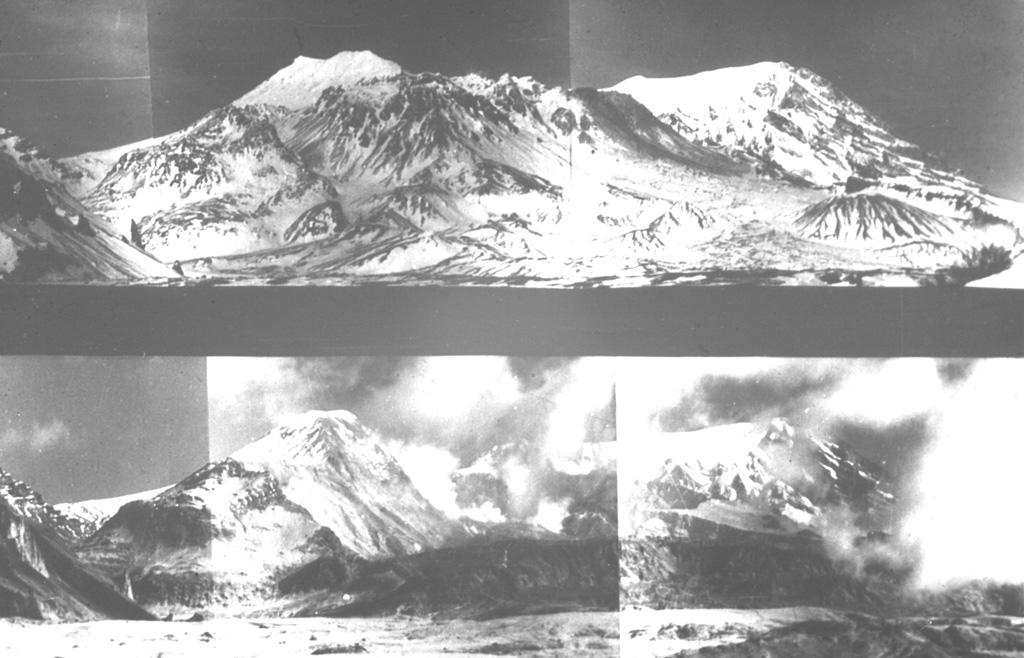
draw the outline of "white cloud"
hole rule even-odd
[[[462,423],[473,411],[482,408],[505,408],[511,406],[519,397],[518,382],[504,358],[485,356],[450,356],[419,359],[403,376],[398,384],[383,394],[400,402],[400,413],[435,422],[450,423]]]
[[[1012,360],[985,360],[977,363],[970,376],[944,401],[933,422],[933,440],[921,464],[917,479],[916,506],[904,528],[905,533],[919,545],[922,557],[919,579],[923,586],[932,586],[972,579],[992,579],[1011,582],[1024,582],[1024,536],[1020,532],[1020,512],[1016,503],[1020,498],[1022,466],[1024,462],[1024,431],[1019,417],[1024,397],[1018,387],[1024,376],[1024,362]]]
[[[449,452],[441,448],[427,445],[416,445],[392,441],[387,444],[386,449],[394,457],[415,486],[431,504],[452,518],[458,518],[463,514],[456,502],[456,491],[451,476],[458,466],[458,459]]]
[[[545,453],[556,463],[563,458],[578,457],[585,442],[591,439],[589,423],[591,416],[607,407],[613,395],[615,378],[614,362],[609,359],[592,358],[578,360],[563,371],[563,381],[558,382],[558,388],[553,392],[544,441]],[[615,418],[607,418],[605,422],[614,427]],[[614,431],[609,431],[610,438],[615,439]]]
[[[859,422],[875,427],[884,427],[917,416],[929,413],[941,405],[945,396],[943,383],[940,377],[934,359],[902,358],[883,361],[849,362],[845,375],[833,393],[823,401],[820,408],[822,413],[832,418]]]
[[[26,449],[37,452],[47,451],[70,441],[71,436],[68,428],[62,420],[55,419],[45,423],[33,423],[29,428],[8,428],[0,437],[0,445],[7,449]]]

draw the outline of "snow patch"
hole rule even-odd
[[[402,73],[401,67],[393,62],[383,59],[368,51],[344,51],[328,59],[319,59],[302,56],[297,57],[291,65],[279,71],[266,81],[234,102],[235,105],[263,104],[284,106],[290,109],[300,109],[313,105],[323,91],[331,87],[353,85],[365,80],[395,76]]]

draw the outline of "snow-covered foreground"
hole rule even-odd
[[[799,607],[764,609],[711,609],[659,610],[630,606],[621,612],[621,630],[623,639],[623,655],[633,657],[652,657],[671,656],[683,651],[696,651],[705,647],[719,647],[742,643],[748,639],[777,628],[809,621],[835,621],[842,618],[841,614],[823,608]]]
[[[351,653],[429,656],[510,655],[554,656],[558,655],[619,656],[618,612],[593,612],[514,617],[483,621],[443,620],[403,617],[359,619],[302,618],[298,619],[224,619],[195,622],[145,622],[111,621],[59,624],[13,619],[0,619],[0,655],[22,658],[84,657],[125,658],[163,657],[220,658],[268,656],[281,657]]]

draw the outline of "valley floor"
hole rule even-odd
[[[628,608],[621,613],[622,655],[632,658],[683,658],[693,656],[720,658],[894,658],[998,658],[1024,655],[1024,618],[1003,616],[884,618],[812,607],[794,607],[756,610],[715,609],[659,610]]]
[[[484,621],[444,620],[404,617],[348,619],[308,618],[278,619],[219,619],[200,622],[171,622],[107,621],[80,623],[49,623],[15,619],[0,619],[0,655],[22,658],[66,658],[103,656],[107,658],[183,657],[196,658],[286,657],[354,653],[366,655],[465,656],[496,655],[539,656],[619,656],[619,615],[615,612],[579,612],[504,618]]]

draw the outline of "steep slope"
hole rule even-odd
[[[74,621],[100,619],[152,619],[151,615],[131,600],[121,595],[108,579],[83,566],[62,541],[41,525],[23,516],[5,500],[0,500],[0,616],[17,616],[58,621]]]
[[[404,273],[426,268],[448,275],[477,275],[461,264],[478,261],[496,277],[508,276],[509,267],[542,279],[615,248],[641,213],[644,233],[658,232],[648,207],[662,207],[665,195],[632,179],[662,176],[660,168],[676,168],[679,179],[712,173],[729,176],[744,171],[724,156],[679,137],[630,97],[591,90],[578,93],[546,88],[531,79],[505,76],[493,81],[475,75],[453,78],[428,73],[411,74],[368,53],[342,53],[328,60],[300,59],[227,108],[216,111],[185,131],[119,151],[119,156],[95,154],[61,163],[103,180],[88,193],[87,204],[119,226],[138,222],[145,247],[166,259],[228,258],[196,263],[197,270],[265,272],[272,268],[321,276]],[[686,244],[702,239],[708,214],[693,206],[694,221],[687,220]],[[614,163],[636,163],[632,176],[616,175]],[[662,241],[642,238],[653,249]],[[312,249],[295,242],[316,242]]]
[[[796,227],[806,238],[827,239],[843,242],[873,241],[882,244],[890,244],[903,240],[940,240],[952,236],[957,230],[952,221],[883,195],[862,193],[831,198],[807,208],[795,222]]]
[[[0,497],[4,500],[20,515],[51,530],[66,543],[72,543],[88,535],[91,531],[87,522],[63,509],[61,505],[54,506],[46,503],[42,496],[25,483],[15,478],[0,468]]]
[[[815,73],[783,63],[763,62],[746,66],[715,70],[679,78],[654,79],[638,76],[626,80],[611,88],[636,98],[680,134],[760,165],[767,172],[774,172],[811,185],[828,186],[845,183],[852,176],[875,179],[885,176],[913,176],[923,182],[954,184],[969,189],[977,189],[969,180],[946,171],[939,161],[918,148],[892,135],[882,123]]]
[[[324,90],[331,86],[347,86],[371,79],[393,77],[403,72],[397,64],[383,59],[368,51],[342,52],[329,59],[323,60],[300,56],[289,66],[279,71],[270,78],[234,102],[238,106],[262,104],[284,106],[290,109],[299,109],[312,105]]]
[[[318,522],[332,529],[345,546],[364,556],[402,555],[441,545],[461,535],[457,526],[429,503],[415,487],[394,458],[381,447],[379,439],[363,426],[348,411],[310,412],[293,423],[276,429],[267,436],[239,450],[232,457],[250,468],[264,469],[280,482],[285,496],[306,508]]]
[[[891,243],[912,243],[927,240],[941,248],[956,250],[991,242],[1010,247],[1021,239],[1024,212],[986,193],[980,185],[947,168],[940,160],[892,134],[880,121],[817,74],[782,63],[764,62],[752,65],[705,72],[681,78],[653,79],[637,76],[622,82],[611,89],[633,96],[683,136],[755,165],[760,172],[797,183],[856,192],[869,187],[872,196],[844,196],[808,207],[795,225],[799,235],[812,239],[840,239],[852,246],[870,247],[878,236]],[[816,226],[824,214],[830,217],[828,229]],[[994,234],[983,229],[996,224],[1002,229]]]
[[[747,423],[717,427],[688,433],[669,434],[646,441],[644,454],[630,455],[621,470],[627,489],[626,502],[630,533],[687,537],[694,518],[747,531],[794,534],[802,530],[822,531],[837,508],[850,515],[851,532],[866,534],[881,529],[895,499],[881,469],[836,444],[799,432],[781,418],[766,427]],[[708,526],[697,521],[696,532],[705,532]]]
[[[232,611],[260,606],[276,594],[276,581],[317,558],[331,557],[345,563],[357,560],[407,554],[467,537],[462,528],[431,507],[374,437],[347,412],[312,412],[252,443],[225,460],[207,466],[154,497],[125,504],[79,547],[82,559],[116,578],[127,578],[137,600],[154,609],[209,608]]]
[[[135,599],[151,609],[164,609],[244,606],[265,596],[274,578],[340,546],[335,535],[314,521],[308,512],[285,498],[276,480],[266,472],[249,470],[231,458],[208,466],[150,500],[136,500],[123,506],[77,549],[85,562],[117,579],[129,582]]]
[[[767,607],[809,605],[864,610],[906,602],[900,597],[913,569],[887,537],[895,498],[881,469],[841,446],[810,436],[780,419],[765,425],[744,423],[664,436],[641,443],[646,449],[632,452],[620,473],[627,525],[623,539],[622,593],[629,602],[652,607]]]
[[[77,540],[86,538],[94,533],[125,504],[138,500],[150,499],[165,491],[168,487],[103,499],[99,499],[57,504],[53,506],[54,510],[70,520],[77,529],[73,539]]]
[[[112,231],[104,219],[90,211],[70,194],[62,182],[59,163],[47,159],[29,144],[0,129],[0,280],[20,282],[33,281],[115,281],[126,282],[177,276],[171,269],[127,242],[127,233],[120,235]]]
[[[991,245],[1012,250],[1023,240],[1024,207],[989,196],[977,185],[891,133],[876,119],[815,74],[783,64],[766,63],[669,80],[632,78],[610,90],[548,88],[528,77],[449,76],[409,72],[368,52],[344,52],[326,60],[299,58],[230,106],[216,110],[182,132],[133,145],[46,164],[49,176],[85,196],[85,205],[123,234],[137,229],[140,244],[163,260],[182,260],[188,275],[227,283],[357,284],[361,283],[578,286],[671,284],[680,282],[905,283],[932,281],[973,249]]]
[[[142,242],[150,252],[168,261],[265,248],[336,232],[345,219],[340,215],[330,222],[315,222],[320,209],[332,203],[338,194],[330,182],[312,172],[281,142],[272,120],[278,115],[272,108],[230,106],[214,111],[189,128],[142,147],[124,151],[85,198],[83,202],[127,234],[135,222]],[[291,228],[292,224],[305,221],[311,224],[303,232]],[[78,166],[87,167],[90,162],[82,161]]]

